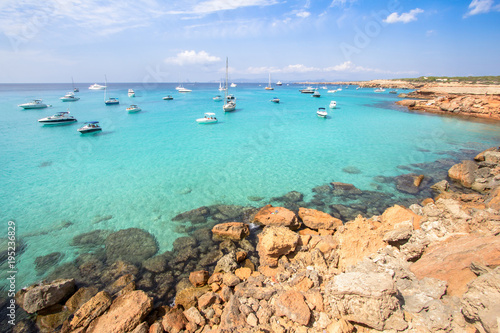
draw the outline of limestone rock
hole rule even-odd
[[[75,313],[73,318],[69,324],[68,331],[74,330],[80,328],[86,328],[94,319],[98,317],[103,313],[111,306],[112,302],[111,296],[105,291],[101,291],[80,307]]]
[[[266,205],[255,215],[254,219],[254,223],[269,226],[282,226],[287,227],[293,230],[300,228],[300,222],[294,212],[282,207],[274,207],[270,205]]]
[[[304,296],[300,292],[293,290],[288,290],[279,296],[275,302],[276,312],[277,316],[285,316],[294,322],[296,322],[302,325],[306,325],[310,322],[311,313],[309,308],[305,302]]]
[[[294,251],[298,243],[299,235],[285,227],[267,226],[259,235],[259,242],[257,248],[259,254],[261,265],[277,266],[279,257],[280,257]]]
[[[61,279],[49,282],[31,286],[26,289],[20,290],[16,295],[16,302],[28,313],[33,313],[58,303],[72,294],[75,288],[75,279]]]
[[[238,266],[238,264],[236,260],[236,256],[234,252],[230,252],[222,257],[222,258],[218,260],[216,266],[214,270],[215,273],[222,272],[232,272],[236,270]]]
[[[456,164],[450,168],[448,172],[448,176],[452,179],[457,181],[466,187],[471,187],[474,182],[475,176],[475,172],[477,171],[478,167],[476,163],[472,161],[468,160],[463,160],[461,164]]]
[[[141,322],[151,310],[153,306],[152,298],[148,297],[144,291],[138,290],[135,291],[131,291],[115,299],[106,313],[93,321],[85,333],[111,333],[126,332],[134,330]]]
[[[246,320],[245,315],[241,313],[240,308],[241,304],[237,297],[232,295],[224,308],[221,316],[221,320],[220,329],[237,329],[238,327],[242,327],[246,325]]]
[[[173,307],[168,313],[166,313],[162,320],[162,324],[163,328],[166,332],[177,333],[183,330],[187,326],[188,321],[185,316],[182,309],[177,307]]]
[[[309,228],[317,230],[319,229],[334,230],[343,225],[341,220],[331,216],[332,215],[317,210],[306,208],[300,207],[298,214],[304,224]]]
[[[440,181],[431,186],[431,190],[432,189],[438,192],[444,192],[448,191],[449,187],[449,185],[448,181],[444,180]]]
[[[120,230],[109,235],[106,239],[105,245],[107,261],[112,263],[118,260],[124,260],[133,264],[140,264],[147,259],[153,256],[158,250],[158,246],[155,237],[148,232],[144,230],[136,228],[130,228],[128,229]]]
[[[250,231],[248,225],[244,223],[240,222],[229,222],[227,223],[223,223],[215,225],[212,230],[213,235],[220,238],[227,238],[238,241],[249,235]]]

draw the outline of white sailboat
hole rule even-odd
[[[269,72],[269,81],[268,86],[265,87],[265,90],[274,90],[274,89],[271,85],[271,75]]]
[[[223,111],[226,112],[234,111],[236,108],[236,104],[234,98],[228,98],[228,59],[226,56],[226,71],[225,90],[225,103],[223,106]]]

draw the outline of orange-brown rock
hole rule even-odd
[[[470,188],[474,182],[475,178],[475,173],[478,168],[477,164],[469,160],[465,160],[461,162],[463,163],[453,165],[448,171],[448,175],[450,178],[459,182],[464,186]]]
[[[185,316],[182,309],[176,306],[170,310],[163,318],[162,323],[163,328],[166,332],[177,333],[181,331],[185,328],[188,323],[188,321]]]
[[[215,225],[212,229],[212,232],[215,237],[222,238],[226,238],[234,240],[240,240],[249,235],[250,231],[248,225],[244,223],[240,222],[229,222],[227,223],[223,223]]]
[[[310,310],[305,301],[303,296],[300,292],[293,290],[288,290],[282,294],[278,297],[275,303],[276,311],[276,315],[281,316],[285,316],[294,322],[298,323],[302,325],[307,325],[309,322],[311,314]]]
[[[274,207],[271,205],[266,205],[255,215],[254,219],[254,223],[269,226],[284,226],[296,231],[300,226],[300,222],[297,217],[295,213],[285,208],[281,207]]]
[[[314,285],[313,281],[311,281],[308,277],[304,277],[299,281],[293,286],[295,290],[303,292],[305,292],[312,288]]]
[[[267,226],[259,235],[259,241],[257,246],[257,250],[259,254],[261,265],[277,266],[279,257],[280,257],[294,251],[298,243],[299,235],[286,227],[282,226]]]
[[[189,278],[189,280],[193,286],[197,287],[202,286],[206,284],[209,278],[209,272],[204,270],[199,270],[201,271],[195,271],[190,273]]]
[[[111,296],[105,291],[101,291],[80,307],[75,313],[72,319],[69,323],[68,330],[66,331],[74,330],[78,328],[86,328],[94,319],[98,317],[103,313],[111,306],[112,302]]]
[[[498,187],[497,187],[490,192],[487,197],[486,202],[487,207],[497,210],[500,210],[500,186]]]
[[[89,333],[114,333],[131,331],[136,328],[151,310],[153,305],[152,298],[148,297],[144,291],[136,290],[127,293],[115,299],[107,312],[92,322],[86,332]]]
[[[236,261],[240,263],[240,262],[244,261],[247,257],[247,252],[243,251],[237,251],[236,254]]]
[[[196,305],[199,297],[205,293],[210,291],[213,289],[209,286],[204,286],[202,287],[197,287],[187,288],[180,291],[176,294],[175,301],[176,304],[181,305],[186,309]]]
[[[385,210],[381,217],[382,223],[385,225],[389,225],[393,226],[398,223],[406,221],[411,221],[415,230],[420,228],[420,221],[422,217],[416,214],[409,209],[398,205],[389,208]]]
[[[250,268],[246,267],[242,267],[237,269],[236,268],[235,274],[239,279],[244,281],[245,280],[249,278],[252,273],[252,271]]]
[[[342,221],[326,213],[313,209],[306,208],[300,207],[298,212],[299,216],[304,224],[309,228],[317,230],[321,229],[334,230],[343,225]]]
[[[456,296],[460,296],[467,290],[466,284],[477,277],[470,269],[470,265],[472,261],[491,267],[496,267],[500,265],[500,236],[487,236],[483,237],[475,235],[469,235],[467,236],[458,238],[454,237],[447,240],[430,246],[425,252],[419,260],[410,266],[411,271],[420,279],[427,277],[431,277],[446,281],[448,285],[447,294]]]

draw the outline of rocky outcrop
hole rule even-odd
[[[312,229],[317,229],[334,230],[343,225],[342,220],[332,217],[331,215],[317,210],[306,208],[300,207],[298,214],[305,226]]]
[[[110,307],[112,303],[112,298],[107,292],[103,291],[97,294],[87,302],[80,307],[75,313],[72,320],[64,327],[63,332],[69,332],[80,328],[85,330],[93,320],[98,317],[102,314]]]
[[[280,257],[294,251],[299,241],[299,237],[296,233],[285,227],[267,226],[259,235],[259,242],[257,248],[259,254],[261,266],[262,265],[276,266]]]
[[[285,208],[281,207],[274,207],[270,205],[267,205],[262,208],[259,211],[255,216],[253,222],[257,224],[268,226],[283,226],[288,228],[292,230],[297,230],[300,226],[300,222],[297,217],[295,213]]]
[[[454,165],[448,172],[448,176],[452,179],[458,181],[462,185],[470,188],[474,182],[475,178],[475,174],[479,167],[472,161],[466,160],[459,164]]]
[[[228,223],[223,223],[215,225],[212,229],[212,234],[213,232],[214,237],[222,238],[226,238],[234,240],[240,240],[249,235],[250,233],[248,225],[244,223],[238,222],[232,222]]]
[[[21,289],[16,295],[16,302],[28,313],[33,313],[56,304],[72,295],[75,288],[75,279],[62,279],[46,283],[31,286],[26,289]]]

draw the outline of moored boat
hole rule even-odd
[[[205,124],[214,123],[218,122],[217,117],[216,119],[215,113],[212,113],[208,112],[207,114],[206,112],[203,118],[196,119],[196,121],[200,124]]]
[[[92,122],[87,122],[80,128],[77,131],[81,133],[82,134],[90,133],[100,131],[102,131],[102,129],[100,126],[98,121],[90,121]]]
[[[51,116],[40,119],[37,121],[45,125],[57,125],[71,123],[78,121],[72,116],[70,116],[68,111],[64,112],[59,112]]]
[[[173,97],[171,95],[167,95],[169,96],[163,97],[163,100],[173,100]]]
[[[331,101],[329,105],[329,108],[334,109],[335,109],[337,105],[336,101]]]
[[[179,93],[183,93],[192,92],[192,90],[182,87],[181,87],[178,89],[176,88]]]
[[[319,98],[321,96],[319,92],[320,91],[315,90],[312,96],[313,97]]]
[[[94,84],[88,87],[90,88],[87,89],[94,90],[103,90],[107,87],[104,85]]]
[[[378,88],[373,91],[375,92],[383,92],[387,91],[383,88]]]
[[[279,103],[280,101],[280,99],[276,97],[275,97],[269,101],[271,101],[271,102],[275,103]]]
[[[63,102],[70,102],[77,101],[81,98],[75,96],[73,92],[69,92],[64,96],[59,99]]]
[[[309,86],[310,87],[305,88],[300,90],[301,93],[308,93],[312,94],[316,91],[315,90],[314,88]]]
[[[126,111],[130,113],[138,112],[142,110],[141,108],[136,105],[130,105],[130,107],[126,108]]]
[[[276,84],[276,86],[282,86],[282,82],[280,81],[279,80]]]
[[[105,101],[105,104],[108,105],[114,105],[119,104],[119,100],[117,98],[111,97]]]
[[[274,89],[271,84],[271,75],[269,72],[269,79],[268,86],[265,87],[265,90],[274,90]]]
[[[228,95],[228,59],[226,56],[226,69],[225,88],[225,103],[223,106],[223,111],[226,112],[230,112],[235,110],[236,106],[235,99],[233,95]]]
[[[128,97],[135,97],[135,93],[133,89],[128,89]]]
[[[44,104],[41,99],[36,99],[32,101],[27,103],[17,105],[20,107],[24,109],[35,109],[46,108],[51,105]]]
[[[319,108],[318,108],[317,112],[317,116],[324,118],[328,117],[327,116],[327,112],[325,108],[321,107]]]
[[[214,99],[212,100],[217,101],[221,101],[224,99],[219,95],[216,96],[212,98]]]

